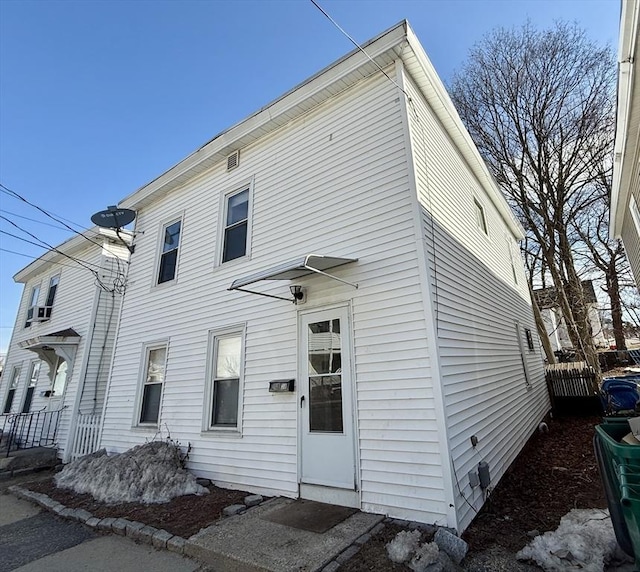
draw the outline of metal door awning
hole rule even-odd
[[[357,261],[357,259],[309,254],[305,256],[235,280],[227,290],[236,290],[294,302],[294,298],[288,298],[246,289],[247,286],[263,280],[292,280],[312,274],[320,274],[358,289],[358,284],[346,281],[326,272],[326,271],[339,266]]]

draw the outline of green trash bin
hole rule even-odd
[[[619,418],[615,421],[605,421],[596,428],[595,442],[596,456],[599,462],[601,474],[618,543],[624,551],[635,557],[636,567],[640,570],[640,445],[630,445],[619,441],[631,431],[628,422],[622,422]]]

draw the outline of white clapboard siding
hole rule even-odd
[[[363,509],[425,521],[443,521],[446,511],[431,382],[431,371],[417,267],[418,253],[415,239],[405,142],[397,90],[381,73],[344,92],[314,110],[242,150],[240,166],[228,173],[223,162],[138,211],[136,252],[133,257],[105,413],[102,445],[117,452],[149,439],[158,431],[190,446],[189,468],[226,486],[297,497],[297,447],[298,411],[296,394],[277,395],[268,393],[269,380],[297,378],[297,316],[294,304],[226,290],[234,279],[312,253],[358,258],[358,262],[331,270],[336,276],[360,284],[358,290],[325,277],[310,276],[295,281],[308,289],[308,302],[300,310],[348,302],[352,316],[360,489]],[[202,431],[206,376],[208,331],[235,325],[245,326],[246,336],[241,437]],[[214,266],[220,246],[222,194],[239,188],[252,179],[251,258]],[[169,347],[159,429],[135,428],[135,407],[146,343],[168,340]],[[177,280],[169,284],[154,286],[162,225],[182,216]],[[289,281],[255,283],[259,291],[287,296]],[[389,470],[392,456],[404,458],[403,471]]]
[[[513,235],[484,190],[445,133],[409,77],[407,87],[414,104],[408,109],[419,196],[423,218],[424,240],[429,260],[431,290],[433,294],[448,436],[454,471],[461,490],[455,489],[459,529],[466,528],[475,514],[469,507],[464,497],[478,510],[483,502],[480,489],[470,487],[467,475],[482,459],[489,463],[494,486],[504,473],[549,407],[539,345],[525,356],[530,376],[531,388],[526,386],[514,322],[519,321],[525,349],[524,329],[536,331],[524,274],[519,258],[515,258],[518,283],[514,280],[508,245],[518,252]],[[483,207],[488,229],[488,237],[477,227],[474,197]],[[474,434],[480,439],[474,450],[469,439]]]
[[[102,399],[107,378],[120,299],[116,294],[112,333],[106,337],[107,343],[102,352],[102,343],[105,339],[105,330],[108,320],[103,310],[99,309],[95,326],[92,319],[95,297],[99,291],[104,298],[106,293],[96,287],[95,277],[89,270],[60,255],[54,261],[43,266],[25,283],[7,356],[6,371],[12,371],[15,366],[20,367],[20,381],[11,412],[21,411],[29,381],[31,364],[39,359],[36,353],[19,347],[19,343],[25,340],[72,328],[80,337],[72,368],[68,373],[65,391],[58,407],[63,408],[58,425],[57,438],[60,456],[66,458],[67,447],[70,440],[74,406],[79,389],[87,376],[92,379],[97,376],[99,355],[104,354],[100,368],[101,385],[97,396]],[[36,285],[40,286],[38,305],[45,305],[50,278],[58,274],[59,278],[51,319],[45,322],[34,322],[26,329],[25,322],[32,289]],[[108,285],[118,267],[111,260],[102,257],[101,248],[86,241],[86,245],[75,249],[72,253],[73,257],[84,262],[85,266],[98,269],[100,265],[105,265],[99,276]],[[53,408],[50,399],[41,394],[51,387],[48,365],[42,362],[31,404],[31,412]],[[9,375],[0,377],[0,397],[4,406]],[[91,387],[90,393],[85,392],[90,410],[95,392]],[[98,340],[100,345],[95,347]]]

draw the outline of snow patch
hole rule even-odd
[[[126,502],[138,502],[146,504],[164,503],[175,497],[192,494],[200,495],[208,493],[208,489],[196,483],[196,478],[181,467],[181,453],[177,445],[164,441],[154,441],[133,448],[121,454],[108,455],[104,449],[67,464],[55,477],[57,487],[71,489],[77,493],[89,493],[97,500],[111,504]]]
[[[386,545],[387,554],[392,561],[396,563],[403,563],[409,560],[420,544],[421,534],[419,530],[414,530],[412,531],[402,531],[397,534],[395,538]]]
[[[563,516],[557,530],[546,533],[542,536],[538,536],[528,545],[517,553],[516,557],[520,560],[533,560],[547,572],[564,572],[569,569],[578,569],[582,572],[602,572],[605,564],[617,553],[617,543],[612,523],[607,510],[595,509],[573,509],[567,515]]]

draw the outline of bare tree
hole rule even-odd
[[[513,30],[498,29],[487,36],[471,50],[468,61],[456,75],[451,86],[452,98],[466,126],[502,190],[531,238],[540,246],[540,256],[556,290],[569,335],[578,355],[599,372],[599,364],[591,333],[584,295],[572,252],[571,220],[593,204],[594,162],[604,163],[610,149],[608,137],[614,111],[615,61],[611,49],[599,47],[587,39],[584,32],[575,25],[557,23],[552,29],[537,31],[529,24]]]

